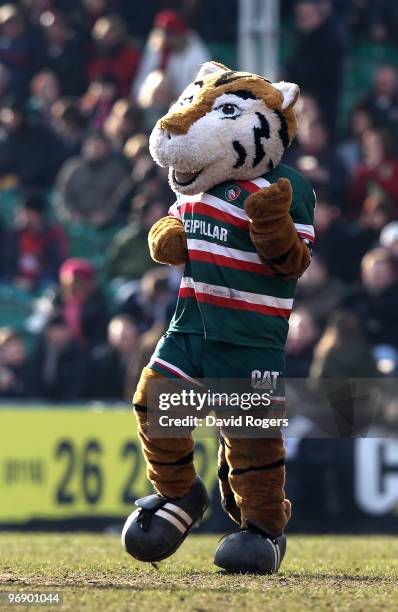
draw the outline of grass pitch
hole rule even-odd
[[[342,611],[347,610],[364,611],[398,610],[398,537],[290,536],[288,540],[288,552],[279,574],[271,576],[222,575],[212,564],[213,554],[219,538],[212,536],[190,536],[179,551],[168,560],[161,562],[158,571],[150,565],[135,562],[121,549],[119,537],[113,535],[69,534],[1,533],[0,538],[0,591],[58,591],[63,593],[63,608],[46,607],[45,610],[104,610],[111,612],[138,610],[142,612],[185,611],[194,612],[232,610],[255,612],[272,610],[293,611]],[[21,610],[34,609],[24,606]]]

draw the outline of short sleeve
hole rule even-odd
[[[316,202],[315,192],[306,180],[303,177],[299,177],[303,180],[298,181],[297,187],[293,186],[293,199],[290,211],[296,230],[299,235],[307,244],[311,244],[315,242],[314,220],[314,213]]]
[[[171,205],[168,211],[168,215],[172,216],[181,220],[181,215],[179,209],[179,203],[177,199],[172,206]]]

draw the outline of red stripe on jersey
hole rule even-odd
[[[194,288],[191,288],[188,287],[184,288],[180,288],[179,291],[178,295],[179,297],[188,298],[196,298],[196,294]]]
[[[250,192],[251,193],[256,193],[258,190],[259,192],[260,187],[250,181],[236,181],[237,184],[246,191]]]
[[[289,318],[291,313],[291,309],[284,309],[257,304],[248,303],[242,300],[219,296],[215,296],[208,294],[196,292],[191,288],[181,288],[179,292],[179,296],[184,298],[187,297],[196,297],[197,301],[203,303],[208,303],[225,308],[235,309],[256,312],[261,314]]]
[[[180,205],[179,210],[181,214],[188,213],[192,213],[194,208],[195,214],[201,214],[217,220],[223,221],[242,229],[249,229],[249,220],[241,219],[223,211],[219,210],[212,206],[201,202],[188,202]]]
[[[204,251],[193,249],[189,249],[189,258],[193,260],[217,264],[223,266],[239,270],[254,272],[267,276],[273,276],[274,272],[261,263],[243,261],[222,255],[212,253],[208,251]]]
[[[298,233],[300,237],[310,240],[313,243],[315,243],[315,239],[314,235],[299,231],[296,233]]]

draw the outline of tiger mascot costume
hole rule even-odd
[[[165,116],[158,121],[150,137],[150,153],[160,166],[169,168],[169,183],[178,197],[167,217],[160,219],[149,232],[150,253],[156,262],[173,265],[185,264],[176,310],[168,331],[158,344],[148,366],[144,368],[133,401],[149,478],[158,493],[137,500],[138,509],[128,517],[122,533],[122,544],[135,559],[152,562],[166,558],[175,552],[208,505],[207,492],[193,465],[193,437],[157,438],[147,435],[147,390],[149,381],[162,377],[196,380],[202,378],[248,379],[266,374],[284,378],[284,349],[296,283],[310,263],[315,199],[312,188],[299,173],[280,163],[283,154],[294,138],[297,126],[294,107],[299,95],[298,85],[284,82],[273,83],[255,74],[233,71],[213,61],[203,65],[196,77]],[[255,438],[229,437],[223,433],[219,449],[218,472],[223,507],[240,528],[222,540],[216,552],[214,564],[230,572],[272,573],[277,571],[285,553],[286,541],[283,533],[291,513],[291,504],[285,497],[285,452],[282,436]]]

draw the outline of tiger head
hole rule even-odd
[[[172,190],[178,193],[192,195],[203,192],[226,180],[250,180],[272,170],[280,161],[284,152],[295,136],[297,127],[294,107],[299,95],[298,85],[284,82],[273,83],[255,74],[232,71],[219,63],[209,62],[202,66],[195,79],[184,91],[166,115],[158,121],[150,137],[150,149],[152,157],[160,166],[169,168],[169,180]]]

